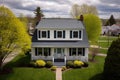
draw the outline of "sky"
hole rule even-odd
[[[80,5],[85,4],[92,5],[96,7],[98,11],[100,19],[101,18],[108,19],[112,13],[115,16],[113,17],[120,19],[120,0],[0,0],[0,5],[3,5],[9,8],[13,11],[16,16],[20,16],[18,15],[22,14],[26,16],[30,16],[34,17],[35,16],[33,12],[34,12],[34,11],[38,6],[41,7],[41,11],[42,9],[44,16],[45,14],[45,18],[71,18],[72,16],[70,14],[71,9],[72,5],[76,4]]]

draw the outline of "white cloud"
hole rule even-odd
[[[73,4],[79,4],[77,5],[85,4],[92,5],[96,6],[99,12],[99,16],[102,17],[107,18],[112,14],[113,14],[118,17],[117,13],[118,14],[120,14],[119,10],[120,8],[120,0],[4,0],[4,6],[5,5],[9,7],[16,15],[20,15],[18,14],[23,13],[25,15],[30,15],[34,16],[34,13],[33,12],[37,6],[40,6],[43,11],[43,12],[46,18],[47,17],[71,17],[70,14],[70,10]],[[1,5],[3,1],[3,0],[0,0]]]

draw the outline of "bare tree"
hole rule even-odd
[[[76,18],[81,15],[87,14],[91,14],[98,15],[98,13],[96,7],[91,5],[90,6],[86,4],[80,5],[74,4],[71,9],[71,13],[72,17]]]

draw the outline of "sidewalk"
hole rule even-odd
[[[61,68],[56,68],[56,80],[62,80],[62,73]]]

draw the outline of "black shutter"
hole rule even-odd
[[[49,47],[49,57],[51,54],[51,49]]]
[[[85,48],[83,48],[83,56],[85,56]]]
[[[41,31],[39,29],[38,33],[38,37],[41,38]]]
[[[56,38],[56,31],[54,31],[54,38]]]
[[[65,30],[63,30],[63,38],[65,38]]]
[[[79,38],[81,38],[81,29],[79,32]]]
[[[72,38],[72,31],[70,31],[70,38]]]
[[[35,56],[37,56],[37,48],[35,48]]]
[[[69,56],[71,56],[71,48],[69,48]]]
[[[50,31],[48,29],[48,38],[50,38]]]

